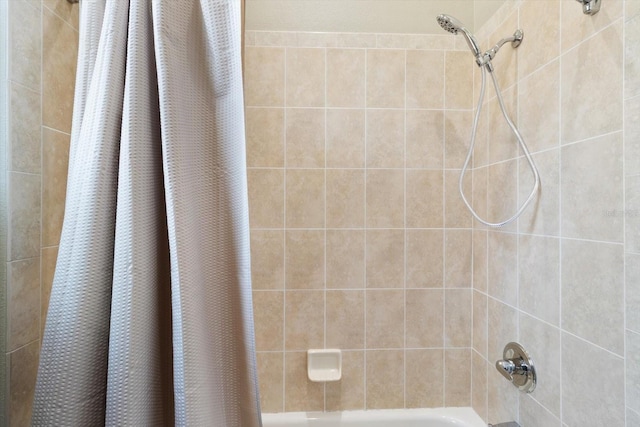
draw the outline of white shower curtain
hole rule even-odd
[[[65,218],[41,353],[32,423],[39,426],[196,426],[249,427],[260,425],[255,359],[251,294],[241,61],[240,0],[86,0],[81,3],[80,44]]]

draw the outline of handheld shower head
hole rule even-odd
[[[437,15],[437,21],[442,28],[450,33],[455,34],[462,33],[469,47],[473,54],[476,58],[480,56],[481,52],[477,41],[473,35],[464,27],[462,23],[455,18],[451,16],[445,14]]]

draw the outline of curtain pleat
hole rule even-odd
[[[79,58],[65,217],[41,352],[33,415],[33,425],[109,426],[257,426],[261,425],[256,375],[251,292],[241,61],[240,3],[233,0],[95,0],[82,2]]]

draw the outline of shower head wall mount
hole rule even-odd
[[[599,12],[601,5],[601,0],[576,0],[583,5],[583,13],[589,15],[594,15]]]

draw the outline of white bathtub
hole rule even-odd
[[[435,408],[433,409],[369,410],[368,411],[320,412],[306,412],[271,414],[263,414],[263,427],[270,427],[488,427],[471,408]]]

